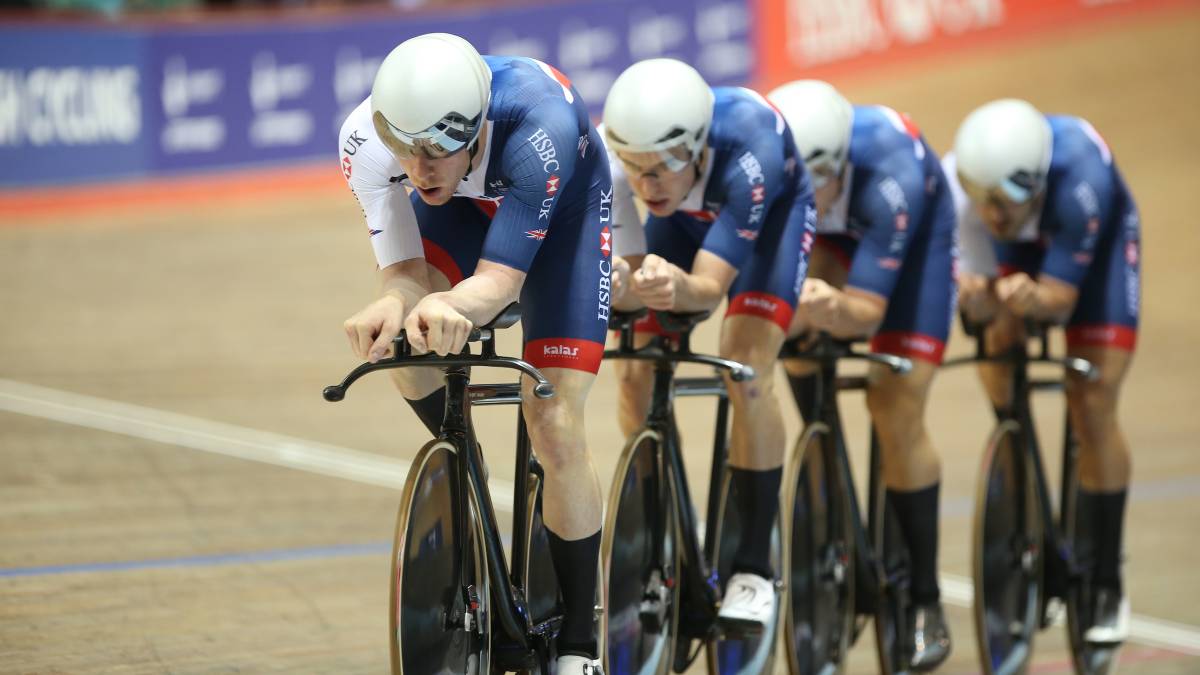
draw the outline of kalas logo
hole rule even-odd
[[[578,358],[579,347],[572,347],[565,345],[545,345],[543,348],[543,356],[563,356],[573,358]]]
[[[777,306],[777,304],[765,298],[757,296],[749,296],[742,299],[745,306],[759,309],[771,313],[775,313]]]
[[[543,164],[544,171],[548,173],[559,170],[560,166],[559,162],[556,158],[556,150],[552,140],[543,129],[539,127],[536,132],[527,138],[533,149]]]
[[[535,229],[524,232],[527,238],[539,241],[544,240],[547,235],[548,230],[545,228],[540,229]]]
[[[547,195],[554,195],[558,191],[560,178],[556,175],[552,175],[547,181],[546,186],[546,191]]]
[[[611,232],[607,226],[601,231],[600,240],[600,250],[605,257],[609,257],[611,254]]]

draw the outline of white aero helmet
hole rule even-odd
[[[768,94],[768,98],[782,113],[794,137],[798,149],[816,187],[820,187],[829,177],[839,175],[847,162],[852,132],[854,113],[853,106],[831,85],[821,80],[797,80],[776,88]],[[828,172],[813,172],[819,168],[828,168]]]
[[[699,158],[705,146],[713,115],[714,95],[710,87],[693,67],[674,59],[658,58],[641,61],[630,66],[613,83],[606,100],[603,113],[606,142],[614,152],[657,153],[669,170],[677,173]]]
[[[376,131],[390,150],[400,158],[424,157],[434,159],[446,157],[467,147],[476,139],[486,117],[491,93],[491,71],[481,56],[469,42],[455,35],[444,33],[430,33],[406,40],[393,49],[383,61],[376,75],[371,94],[372,121]]]
[[[983,105],[969,114],[958,129],[954,144],[957,172],[962,179],[971,184],[963,186],[988,191],[998,188],[1014,203],[1025,203],[1038,194],[1043,187],[1051,159],[1052,133],[1047,119],[1028,102],[1017,99],[1000,99]]]

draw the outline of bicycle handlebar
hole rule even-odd
[[[755,372],[752,367],[738,362],[723,358],[687,352],[676,352],[662,349],[652,343],[644,347],[630,350],[619,349],[603,351],[603,359],[614,359],[639,360],[657,362],[682,363],[692,363],[710,366],[720,370],[729,371],[731,380],[740,382],[755,378]]]
[[[845,340],[838,339],[822,331],[811,346],[801,349],[798,340],[786,341],[780,357],[822,362],[841,360],[861,360],[886,366],[894,373],[903,375],[911,372],[913,365],[910,359],[892,354],[854,351],[852,345],[860,340],[855,339]]]
[[[346,392],[353,383],[368,373],[380,370],[408,367],[445,367],[468,366],[508,368],[520,371],[535,380],[533,391],[536,398],[547,399],[554,395],[554,386],[535,367],[523,360],[509,357],[496,356],[491,342],[495,336],[495,329],[488,327],[472,329],[467,342],[484,342],[485,346],[480,355],[471,354],[465,346],[463,354],[440,356],[433,354],[413,355],[404,330],[393,340],[394,356],[374,363],[362,363],[347,374],[341,383],[325,387],[322,392],[325,401],[334,402],[343,400]]]
[[[1032,357],[1025,353],[1024,358],[1027,363],[1042,363],[1056,365],[1075,373],[1090,382],[1098,380],[1100,376],[1099,369],[1089,361],[1076,357],[1053,357],[1049,355],[1049,331],[1058,324],[1050,322],[1042,322],[1025,319],[1025,338],[1039,340],[1041,344],[1040,353]],[[964,331],[976,340],[977,348],[974,355],[953,358],[943,362],[942,367],[953,367],[969,363],[1013,363],[1026,347],[1026,343],[1020,343],[1003,353],[992,355],[987,355],[984,346],[984,330],[987,324],[969,321],[965,315],[961,315]]]
[[[620,332],[620,345],[616,350],[604,350],[603,359],[641,360],[662,363],[694,363],[728,371],[732,380],[738,382],[755,378],[754,368],[725,358],[693,353],[690,349],[690,332],[696,325],[709,316],[712,312],[680,313],[656,311],[655,316],[663,330],[678,334],[679,340],[674,349],[666,348],[662,338],[640,348],[633,347],[633,336],[634,322],[647,315],[650,310],[643,308],[629,312],[613,312],[609,327]]]

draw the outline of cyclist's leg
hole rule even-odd
[[[420,226],[431,291],[436,292],[448,290],[464,278],[473,274],[490,218],[473,202],[466,199],[452,199],[442,206],[431,206],[425,203],[414,193],[411,198]],[[389,371],[395,384],[409,404],[432,434],[437,435],[443,417],[446,397],[443,374],[439,369],[425,368],[402,368]]]
[[[1092,268],[1080,289],[1079,301],[1067,329],[1067,347],[1069,355],[1088,360],[1099,368],[1100,379],[1090,382],[1072,374],[1065,383],[1072,425],[1079,442],[1079,477],[1078,514],[1091,520],[1090,531],[1097,534],[1093,585],[1108,591],[1116,598],[1122,596],[1120,562],[1125,507],[1131,472],[1131,457],[1127,441],[1118,420],[1117,411],[1120,389],[1132,359],[1137,333],[1140,285],[1138,225],[1136,209],[1130,208],[1109,243],[1095,257]],[[1088,637],[1101,641],[1113,641],[1124,637],[1114,624]],[[1097,616],[1098,624],[1117,618]]]
[[[549,399],[535,399],[529,379],[524,380],[523,410],[534,450],[544,469],[543,515],[550,541],[551,555],[564,597],[564,622],[558,638],[559,653],[598,658],[593,610],[596,596],[602,507],[599,479],[586,444],[585,421],[587,395],[601,361],[609,313],[610,251],[601,249],[601,233],[607,226],[607,211],[600,211],[600,194],[610,189],[606,164],[599,163],[590,185],[568,186],[523,287],[521,296],[526,360],[538,368],[555,384],[555,395]]]
[[[872,364],[866,397],[881,452],[882,473],[887,496],[907,546],[911,563],[910,614],[904,638],[913,669],[933,669],[949,655],[950,639],[940,602],[937,568],[941,459],[929,436],[925,415],[932,378],[941,362],[955,307],[956,285],[953,277],[955,217],[949,194],[945,194],[909,247],[882,324],[872,340],[873,351],[908,357],[914,365],[908,374],[898,374],[879,364]]]
[[[837,288],[844,288],[848,275],[850,262],[857,247],[857,240],[847,235],[818,235],[810,255],[807,277],[820,279]],[[798,359],[785,359],[783,363],[794,399],[803,419],[815,400],[817,363]],[[788,339],[808,334],[809,328],[802,308],[798,308],[793,316],[788,332]]]
[[[650,401],[652,386],[653,364],[645,361],[618,360],[613,364],[618,380],[618,419],[623,436],[629,437],[644,424]],[[645,227],[648,253],[656,254],[688,271],[699,246],[673,216],[668,218],[650,218]],[[635,347],[645,346],[656,336],[664,333],[651,313],[638,321],[635,327]]]
[[[942,357],[954,310],[956,286],[953,277],[954,215],[948,194],[943,207],[931,215],[927,230],[911,244],[882,324],[872,340],[872,350],[907,357],[914,363],[912,372],[902,375],[878,364],[872,365],[867,401],[880,447],[884,485],[909,551],[913,570],[909,596],[916,608],[937,608],[940,598],[937,578],[938,514],[941,466],[940,457],[929,436],[925,415],[931,382]],[[945,651],[920,655],[926,660],[945,658]]]
[[[1024,272],[1035,278],[1045,252],[1040,244],[1024,242],[1013,243],[1007,242],[995,245],[1000,277],[1020,272]],[[1025,337],[1024,321],[1002,306],[993,321],[984,328],[985,349],[989,355],[999,354],[1020,343]],[[1013,393],[1011,389],[1012,370],[1008,363],[980,363],[977,367],[982,384],[994,408],[1005,409],[1011,405]]]
[[[738,496],[743,525],[732,571],[752,574],[769,579],[773,577],[770,561],[770,540],[778,510],[778,497],[786,438],[780,406],[774,387],[774,366],[793,315],[806,269],[815,227],[815,211],[810,201],[794,196],[782,199],[770,210],[750,261],[742,269],[730,290],[729,308],[722,326],[720,349],[721,356],[752,366],[757,376],[748,382],[734,382],[726,375],[726,385],[733,410],[729,463]]]

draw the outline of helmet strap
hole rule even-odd
[[[467,169],[461,180],[466,181],[474,169],[475,161],[479,148],[479,139],[482,134],[482,129],[480,132],[468,147],[469,159]]]

